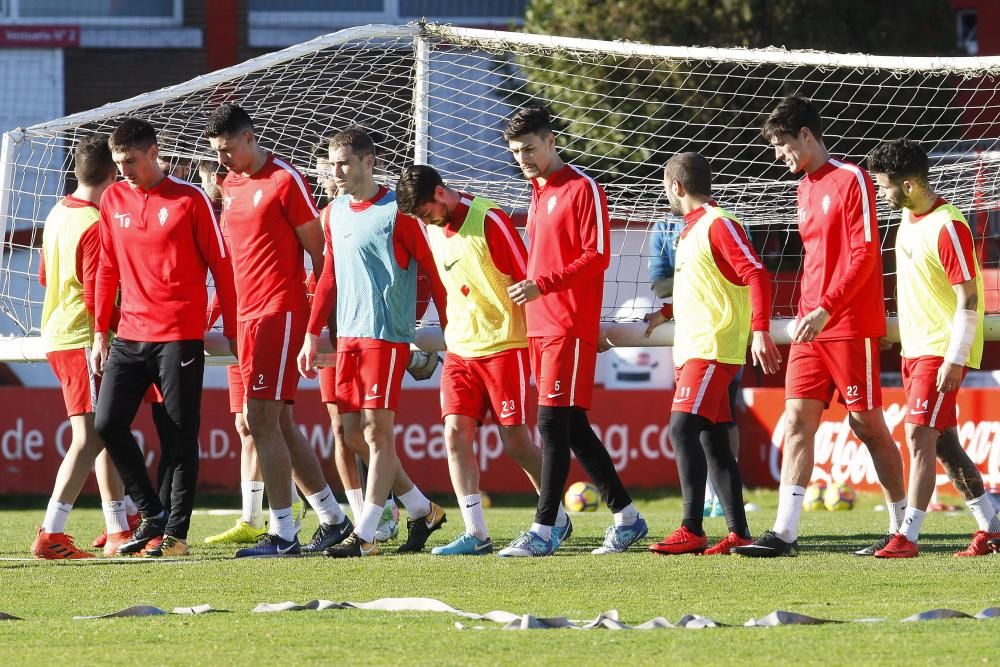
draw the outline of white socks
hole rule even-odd
[[[48,504],[44,519],[41,527],[43,532],[52,533],[64,533],[69,514],[72,509],[73,505],[68,503],[63,503],[52,497]]]
[[[294,524],[294,514],[291,507],[279,509],[270,508],[270,516],[269,533],[278,535],[282,540],[291,541],[295,539],[296,535]]]
[[[360,487],[355,489],[347,489],[345,492],[348,503],[350,507],[353,519],[356,525],[360,520],[363,508],[363,491]]]
[[[889,534],[894,534],[900,531],[906,514],[907,506],[907,498],[905,497],[895,502],[889,502],[887,507],[889,522]]]
[[[972,500],[967,501],[967,505],[975,518],[979,530],[991,533],[995,533],[1000,532],[1000,517],[992,503],[989,492],[981,496]]]
[[[635,522],[639,515],[638,511],[634,504],[632,502],[620,511],[613,514],[614,525],[619,526],[626,525],[630,525]]]
[[[556,521],[556,526],[565,526],[569,519],[569,518],[562,503],[560,503],[558,509]]]
[[[124,505],[127,516],[134,516],[139,514],[139,510],[130,496],[126,494],[123,498]]]
[[[261,528],[263,525],[263,507],[264,483],[260,481],[245,481],[241,483],[242,513],[241,520],[256,528]]]
[[[369,543],[374,542],[375,534],[384,508],[366,501],[364,502],[360,520],[356,524],[354,531],[362,540]]]
[[[430,502],[414,484],[411,490],[403,494],[397,496],[399,501],[407,511],[410,516],[416,518],[427,516],[431,510],[431,506]]]
[[[129,531],[126,507],[126,503],[124,501],[106,501],[102,502],[102,511],[105,519],[106,531],[109,535]]]
[[[340,524],[346,518],[329,486],[326,486],[321,492],[306,496],[306,500],[316,513],[321,524],[325,525],[334,524]]]
[[[910,542],[917,543],[922,523],[926,515],[926,511],[922,511],[914,507],[910,507],[906,509],[904,518],[899,532],[907,538]]]
[[[530,531],[533,532],[542,538],[546,540],[551,540],[552,534],[552,526],[547,526],[537,523],[533,523],[531,526]]]
[[[465,525],[465,532],[481,540],[485,540],[488,536],[488,532],[485,521],[481,494],[473,494],[475,495],[460,496],[458,499],[463,520]]]
[[[799,522],[803,506],[805,487],[794,485],[780,485],[779,490],[779,504],[773,530],[783,541],[791,543],[797,540]]]

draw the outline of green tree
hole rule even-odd
[[[751,67],[733,62],[661,59],[542,51],[519,59],[532,94],[551,102],[564,125],[564,147],[574,160],[624,183],[655,178],[666,157],[681,150],[698,150],[722,159],[719,181],[778,176],[781,171],[762,159],[758,128],[777,97],[799,91],[821,102],[832,149],[857,158],[867,153],[874,141],[908,132],[914,138],[932,142],[955,137],[959,110],[943,74],[929,86],[923,75],[807,67]],[[625,40],[660,45],[764,48],[769,46],[889,55],[937,55],[953,53],[953,14],[948,0],[915,0],[892,2],[855,0],[531,0],[525,17],[526,32],[608,40]]]

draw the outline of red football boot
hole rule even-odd
[[[30,549],[35,557],[41,559],[78,559],[95,558],[94,554],[80,550],[73,544],[73,537],[62,533],[48,533],[43,531],[39,527],[37,535]]]
[[[664,555],[676,555],[693,553],[700,554],[704,552],[708,544],[708,539],[706,535],[699,536],[682,526],[669,535],[665,536],[663,540],[649,546],[650,551]]]
[[[877,551],[873,555],[877,558],[912,558],[919,556],[919,548],[917,544],[912,542],[901,533],[898,533],[893,536],[885,547]]]
[[[713,546],[708,548],[704,551],[704,555],[730,555],[732,547],[745,546],[752,544],[753,540],[749,538],[744,538],[731,531],[726,537]]]

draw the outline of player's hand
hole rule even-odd
[[[769,332],[765,331],[754,331],[752,336],[751,349],[751,357],[754,364],[760,366],[765,374],[773,374],[779,371],[782,361],[782,357]]]
[[[599,337],[597,348],[598,354],[603,353],[613,348],[614,344],[605,336]]]
[[[794,341],[800,343],[810,342],[816,339],[826,325],[830,318],[830,314],[823,308],[817,308],[797,322],[793,336]]]
[[[91,353],[90,362],[92,372],[97,376],[102,376],[105,365],[107,361],[109,350],[109,346],[107,336],[104,332],[95,332],[93,345]]]
[[[315,334],[310,333],[306,333],[302,347],[297,357],[297,363],[299,372],[302,377],[309,379],[315,378],[317,374],[314,364],[316,359],[318,338]]]
[[[658,310],[654,312],[644,314],[643,321],[647,323],[647,327],[644,336],[649,338],[654,330],[659,326],[668,321],[667,317],[662,312]]]
[[[227,338],[228,347],[230,351],[234,358],[239,359],[238,350],[236,339],[232,338]]]
[[[887,351],[891,349],[894,343],[886,336],[878,337],[878,345],[880,351]]]
[[[957,390],[960,386],[963,378],[963,366],[944,361],[939,368],[937,376],[937,388],[939,392],[945,393]]]
[[[524,280],[509,287],[508,290],[509,295],[516,304],[521,305],[538,298],[541,296],[540,290],[532,280]]]

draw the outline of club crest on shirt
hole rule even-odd
[[[263,196],[263,193],[261,189],[257,189],[253,196],[253,206],[256,208]]]
[[[557,199],[556,195],[552,195],[547,202],[547,211],[550,215],[552,213],[557,203]]]
[[[823,197],[821,204],[824,214],[827,214],[829,210],[831,201],[830,197],[828,194]]]
[[[158,213],[158,218],[161,228],[165,223],[168,217],[168,212],[166,208],[162,207]]]

